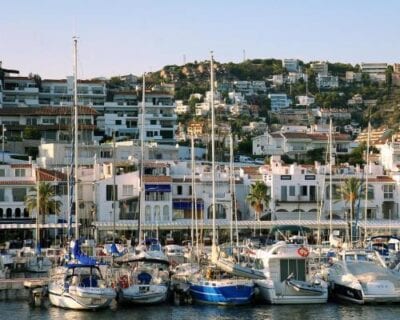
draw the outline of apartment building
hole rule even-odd
[[[371,81],[381,82],[385,82],[386,80],[387,63],[361,63],[361,69],[362,73],[367,74],[369,77]]]

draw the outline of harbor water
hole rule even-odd
[[[263,320],[268,319],[281,320],[318,319],[322,320],[335,319],[345,320],[350,319],[355,319],[372,320],[379,319],[392,320],[400,318],[400,304],[380,305],[347,305],[332,303],[320,305],[286,305],[274,306],[261,304],[237,307],[222,307],[207,305],[197,305],[175,306],[167,304],[152,306],[117,306],[114,302],[109,309],[94,311],[77,311],[67,310],[51,306],[47,303],[41,308],[30,306],[27,301],[22,300],[18,301],[0,301],[0,320],[6,320],[10,319],[17,320],[51,320],[65,319],[72,320],[85,320],[94,319],[98,320],[123,319],[157,320],[190,319],[194,320],[201,319],[217,320],[234,319],[250,319]]]

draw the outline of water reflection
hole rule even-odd
[[[196,305],[176,307],[165,304],[160,306],[117,306],[114,302],[109,309],[94,311],[79,311],[67,310],[51,306],[47,302],[43,308],[36,308],[30,307],[26,301],[0,301],[0,319],[7,319],[20,320],[26,319],[37,320],[57,320],[61,319],[76,320],[89,320],[131,319],[146,320],[199,319],[216,320],[239,319],[266,320],[302,320],[306,319],[325,320],[346,320],[355,319],[372,320],[379,319],[392,320],[397,319],[400,312],[400,305],[374,305],[370,306],[346,305],[342,305],[331,303],[324,305],[310,305],[278,306],[262,305],[231,307],[219,307],[207,305],[201,306]]]

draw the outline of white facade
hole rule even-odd
[[[299,70],[299,60],[297,59],[283,59],[282,63],[284,68],[289,72],[298,72]]]
[[[303,105],[308,106],[314,103],[315,103],[315,98],[310,96],[304,95],[300,96],[296,96],[297,102],[298,100],[298,105]]]
[[[318,74],[316,78],[316,84],[317,88],[322,89],[334,89],[339,87],[339,81],[338,76],[324,75]]]
[[[286,94],[282,93],[280,94],[268,94],[268,97],[271,101],[271,110],[274,111],[278,111],[281,109],[289,107],[292,101],[288,98]]]
[[[323,76],[327,76],[328,74],[328,63],[326,62],[313,62],[315,63],[311,63],[311,67],[317,75]]]
[[[176,108],[175,110],[176,114],[186,114],[190,112],[190,106],[188,105],[183,104],[183,101],[181,100],[175,100]]]
[[[386,77],[387,63],[361,63],[361,69],[362,73],[368,74],[371,81],[384,82],[386,81]]]

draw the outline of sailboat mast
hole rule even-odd
[[[141,154],[139,171],[140,177],[140,185],[139,189],[140,195],[139,200],[139,204],[138,227],[138,239],[140,245],[143,237],[142,232],[141,222],[142,218],[142,214],[144,214],[144,198],[145,200],[144,193],[143,173],[144,159],[144,132],[145,110],[145,77],[146,73],[143,73],[142,86],[142,101],[141,116],[140,139]]]
[[[74,97],[73,101],[74,105],[74,176],[75,210],[75,238],[79,240],[79,214],[78,191],[78,107],[77,84],[77,37],[74,37],[74,81],[73,85]]]
[[[191,167],[192,171],[191,180],[191,186],[192,190],[191,193],[192,199],[191,204],[192,202],[191,209],[191,239],[192,245],[193,247],[194,237],[194,227],[195,211],[194,194],[194,190],[195,168],[195,164],[194,157],[195,159],[194,152],[194,136],[192,133],[191,140]]]
[[[212,172],[212,252],[216,254],[216,210],[215,187],[215,136],[214,132],[215,126],[214,101],[214,76],[213,55],[213,51],[211,51],[210,72],[210,86],[211,96],[210,98],[211,102],[210,107],[211,105],[211,150]]]
[[[329,229],[329,237],[333,237],[332,222],[332,203],[333,199],[332,198],[333,194],[332,177],[332,164],[333,160],[332,151],[332,116],[330,116],[329,129],[329,180]]]
[[[229,169],[230,175],[230,180],[229,178],[230,183],[231,203],[231,210],[230,237],[230,245],[233,246],[233,227],[234,209],[234,200],[235,202],[233,189],[234,181],[233,174],[234,176],[233,170],[234,166],[233,165],[233,136],[231,132],[230,135],[230,171]]]
[[[370,167],[369,161],[370,143],[370,137],[371,125],[369,120],[368,125],[367,141],[366,158],[366,165],[364,171],[367,171],[365,172],[366,180],[366,184],[365,189],[366,187],[365,196],[365,203],[364,222],[364,242],[366,242],[367,238],[367,222],[368,202],[368,182]]]
[[[36,217],[36,250],[38,250],[40,246],[40,239],[39,232],[40,232],[39,228],[40,210],[40,194],[39,175],[39,170],[37,167],[36,172],[36,208],[37,212]]]
[[[113,214],[113,243],[115,244],[116,223],[116,202],[117,198],[116,185],[116,171],[115,167],[116,161],[116,156],[115,137],[115,131],[113,131],[113,165],[112,163],[113,169]]]

